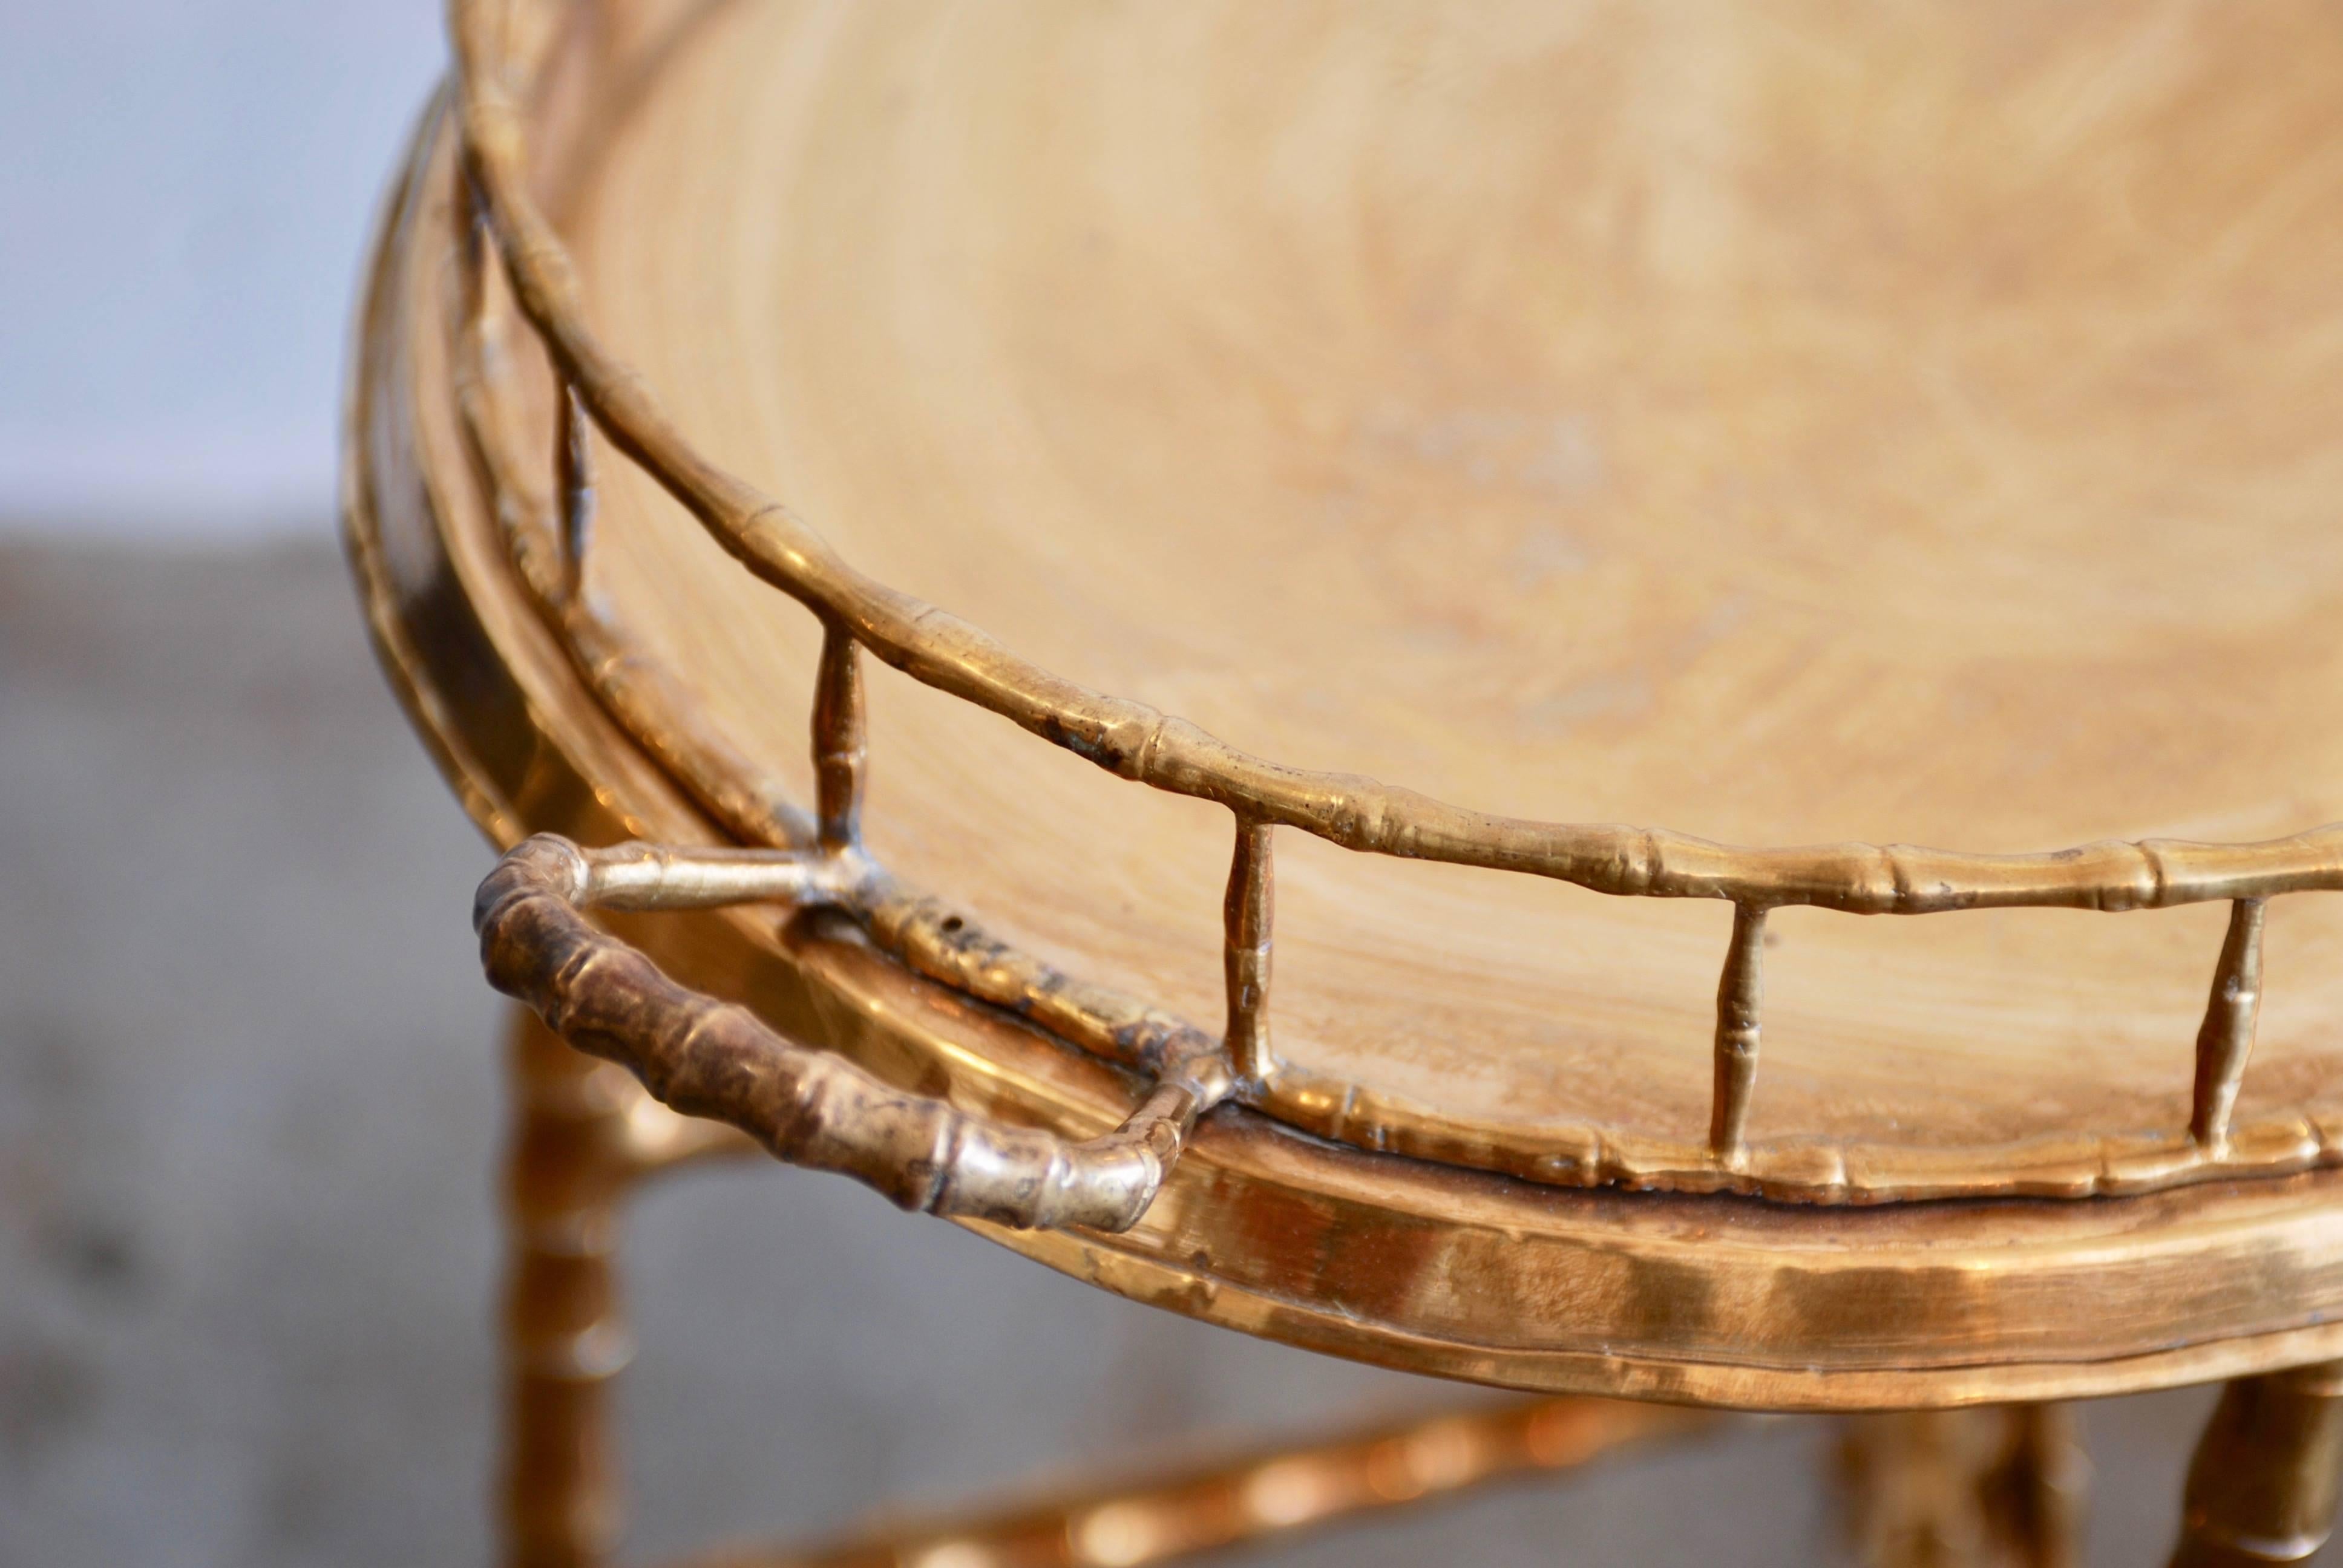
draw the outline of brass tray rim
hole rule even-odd
[[[1728,1196],[1569,1191],[1320,1142],[1235,1106],[1211,1120],[1167,1185],[1167,1204],[1127,1235],[1031,1231],[954,1221],[1019,1253],[1120,1295],[1302,1348],[1466,1382],[1755,1409],[1836,1411],[2092,1396],[2257,1372],[2343,1352],[2343,1227],[2326,1219],[2343,1177],[2328,1172],[2078,1204],[1993,1199],[1847,1212]],[[618,726],[528,611],[522,591],[492,548],[458,550],[449,496],[394,430],[379,453],[368,435],[377,420],[406,418],[390,292],[413,254],[410,221],[432,199],[422,176],[447,166],[444,101],[434,101],[386,206],[357,320],[344,415],[343,526],[356,585],[385,675],[462,805],[489,840],[506,846],[532,830],[717,838],[701,813]],[[646,942],[703,984],[734,983],[776,1021],[819,1021],[841,1052],[901,1081],[947,1085],[955,1101],[1061,1126],[1106,1126],[1128,1107],[1112,1069],[885,960],[860,940],[781,933],[750,910],[640,922]],[[1447,1304],[1473,1320],[1441,1330],[1426,1320],[1434,1277],[1394,1278],[1374,1302],[1333,1300],[1289,1221],[1313,1217],[1347,1233],[1350,1246],[1386,1247],[1385,1226],[1478,1231],[1504,1254],[1550,1238],[1509,1299],[1467,1291]],[[2217,1271],[2280,1289],[2212,1289],[2193,1324],[2158,1310],[2107,1326],[2083,1302],[2126,1291],[2152,1236],[2168,1224],[2186,1230],[2188,1253],[2234,1250]],[[1871,1305],[1895,1275],[1898,1312],[1959,1332],[1956,1343],[1923,1330],[1905,1350],[1848,1346],[1819,1301],[1775,1289],[1785,1269],[1844,1254],[1841,1278]],[[1707,1358],[1681,1342],[1688,1312],[1747,1297],[1762,1282],[1765,1302],[1731,1355]],[[491,681],[448,679],[424,648],[452,628],[501,656]],[[398,506],[384,460],[410,468],[415,517],[387,532]],[[1976,1221],[1995,1213],[2039,1232],[1993,1239]],[[2061,1264],[2097,1282],[2090,1293],[2050,1279]],[[1888,1226],[1873,1245],[1841,1230]]]

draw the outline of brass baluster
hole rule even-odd
[[[1737,1165],[1745,1157],[1745,1133],[1759,1050],[1763,991],[1762,950],[1767,910],[1763,907],[1736,902],[1732,933],[1719,983],[1715,1042],[1715,1070],[1709,1143],[1712,1154],[1722,1165]]]
[[[1224,960],[1228,1010],[1225,1040],[1231,1069],[1242,1082],[1259,1083],[1274,1073],[1267,1007],[1271,973],[1273,917],[1272,828],[1267,823],[1238,818],[1234,850],[1224,905]]]
[[[2254,1040],[2261,983],[2261,942],[2266,900],[2250,897],[2235,900],[2197,1041],[2190,1133],[2195,1141],[2209,1152],[2217,1152],[2227,1143],[2232,1112]]]
[[[859,845],[860,814],[867,771],[866,708],[858,643],[840,622],[826,620],[812,713],[813,756],[817,782],[819,843],[823,850],[833,852]]]
[[[588,424],[574,387],[564,381],[558,391],[559,410],[555,444],[556,488],[561,518],[561,582],[564,598],[574,604],[582,594],[586,553],[590,540],[596,497]]]

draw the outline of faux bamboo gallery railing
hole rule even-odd
[[[2323,1127],[2245,1152],[2232,1147],[2232,1114],[2255,1035],[2267,900],[2295,891],[2343,889],[2343,826],[2251,845],[2113,840],[2046,854],[1985,856],[1888,844],[1745,849],[1637,826],[1539,822],[1483,814],[1358,776],[1292,769],[1238,750],[1184,719],[1078,685],[1021,658],[975,627],[859,572],[792,511],[703,458],[587,325],[570,257],[528,189],[523,109],[490,0],[452,0],[466,245],[458,377],[461,420],[521,580],[605,708],[729,829],[770,851],[586,851],[538,839],[519,847],[484,888],[478,913],[491,972],[577,1043],[631,1066],[662,1096],[750,1130],[783,1156],[852,1171],[906,1201],[1028,1224],[1130,1225],[1143,1211],[1197,1114],[1228,1098],[1340,1136],[1341,1112],[1312,1113],[1309,1078],[1274,1056],[1270,1022],[1273,829],[1290,827],[1353,850],[1550,877],[1607,895],[1724,900],[1735,909],[1717,993],[1710,1122],[1704,1147],[1687,1157],[1636,1158],[1613,1150],[1461,1151],[1457,1160],[1563,1184],[1609,1181],[1831,1201],[2014,1192],[2056,1196],[2145,1190],[2218,1174],[2290,1170],[2343,1156]],[[1802,905],[1863,915],[2028,907],[2125,912],[2214,900],[2233,907],[2200,1030],[2186,1135],[2092,1144],[2055,1165],[1982,1166],[1875,1183],[1756,1166],[1745,1135],[1761,1051],[1764,931],[1771,910]],[[1127,780],[1220,804],[1232,812],[1234,847],[1224,911],[1225,1022],[1217,1038],[1141,1000],[1077,980],[983,935],[968,919],[898,886],[862,850],[859,819],[868,753],[860,658],[866,651],[924,684],[996,714]],[[860,920],[881,948],[915,969],[1156,1081],[1123,1130],[1091,1145],[1002,1131],[895,1091],[671,985],[573,913],[595,902],[670,909],[770,899],[832,904]],[[812,708],[817,807],[811,820],[768,785],[584,584],[594,510],[590,430],[650,474],[741,566],[817,616],[824,632]],[[518,458],[503,288],[548,358],[555,387],[550,487]]]

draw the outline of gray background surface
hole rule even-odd
[[[0,533],[25,527],[167,538],[327,534],[332,498],[334,424],[348,299],[365,230],[398,142],[437,74],[442,55],[438,0],[0,0]]]

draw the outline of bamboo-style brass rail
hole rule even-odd
[[[2253,845],[2111,840],[2042,854],[1989,856],[1891,844],[1743,849],[1641,826],[1531,821],[1474,811],[1360,776],[1292,769],[1238,750],[1187,721],[1068,680],[1021,658],[975,627],[859,572],[791,510],[703,458],[669,420],[643,380],[603,346],[587,323],[568,254],[528,191],[521,106],[498,55],[498,0],[450,0],[464,172],[465,310],[475,349],[487,357],[486,266],[491,255],[556,373],[558,403],[551,528],[506,472],[491,487],[519,573],[608,709],[728,826],[753,838],[839,853],[857,849],[867,750],[859,658],[864,648],[918,680],[1000,715],[1125,779],[1227,806],[1237,835],[1224,918],[1227,1020],[1220,1049],[1239,1096],[1306,1125],[1320,1095],[1304,1072],[1283,1069],[1270,1049],[1271,830],[1287,825],[1357,850],[1554,877],[1609,895],[1729,900],[1736,910],[1719,982],[1709,1135],[1691,1168],[1660,1153],[1595,1151],[1573,1161],[1529,1151],[1463,1151],[1464,1159],[1543,1180],[1628,1180],[1831,1199],[2020,1191],[2072,1194],[2142,1189],[2235,1171],[2229,1127],[2251,1044],[2259,989],[2259,934],[2268,899],[2293,891],[2343,890],[2343,824]],[[1866,915],[2037,906],[2119,911],[2231,900],[2235,910],[2200,1035],[2189,1122],[2175,1144],[2085,1151],[2077,1168],[2010,1178],[1925,1176],[1874,1191],[1844,1177],[1766,1174],[1747,1139],[1762,1029],[1762,941],[1767,910],[1799,904]],[[824,627],[815,697],[816,810],[809,820],[719,736],[694,721],[671,680],[583,590],[593,493],[588,424],[657,480],[750,573],[809,607]],[[875,902],[857,906],[882,944],[924,972],[1018,1011],[1076,1044],[1122,1061],[1197,1054],[1201,1032],[1144,1002],[1066,978],[900,893],[897,914],[917,902],[930,917],[895,926]],[[498,466],[472,385],[458,372],[476,458]],[[2265,1161],[2273,1171],[2343,1154],[2318,1142]],[[1337,1094],[1321,1117],[1339,1135],[1352,1099]]]
[[[538,835],[511,849],[480,887],[474,917],[490,982],[525,1003],[572,1046],[628,1067],[662,1105],[739,1128],[787,1162],[852,1175],[907,1210],[977,1218],[1009,1226],[1128,1230],[1145,1212],[1200,1114],[1226,1097],[1232,1083],[1216,1050],[1174,1057],[1123,1125],[1089,1141],[1071,1142],[1048,1131],[1006,1126],[884,1083],[842,1058],[788,1041],[748,1011],[679,987],[640,953],[597,930],[578,911],[586,908],[692,909],[748,900],[851,899],[865,878],[854,856],[593,854],[553,835]]]

